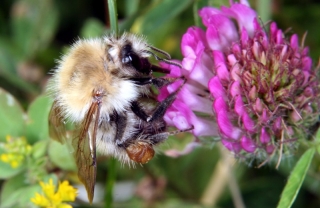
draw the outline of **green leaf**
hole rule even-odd
[[[134,32],[139,32],[145,35],[147,35],[154,32],[155,30],[163,25],[168,23],[172,20],[179,14],[187,8],[190,4],[194,2],[193,0],[176,1],[168,0],[164,0],[162,1],[158,1],[159,3],[155,5],[139,18],[133,26]]]
[[[318,154],[320,154],[320,128],[319,128],[315,135],[315,140],[317,147]]]
[[[0,141],[4,142],[7,135],[9,135],[13,137],[24,136],[25,120],[26,116],[22,109],[20,105],[17,101],[12,95],[0,88]]]
[[[139,13],[137,13],[119,22],[119,33],[121,34],[125,32],[130,31],[130,29],[139,15]]]
[[[39,90],[32,84],[20,78],[17,74],[18,56],[16,52],[14,50],[18,51],[20,49],[17,49],[9,38],[0,37],[0,75],[8,82],[12,84],[16,87],[25,92],[36,94]]]
[[[12,177],[22,172],[26,168],[25,164],[22,164],[16,168],[12,168],[9,163],[5,163],[0,160],[0,179],[7,179]],[[0,148],[0,155],[5,152]]]
[[[0,163],[0,179],[7,179],[12,177],[18,174],[24,170],[25,170],[25,166],[23,165],[16,168],[12,168],[10,165],[10,164],[2,162],[1,160]]]
[[[64,170],[68,170],[75,171],[77,170],[73,156],[72,152],[68,147],[68,145],[64,144],[60,144],[60,143],[53,140],[50,140],[49,147],[48,151],[49,157],[53,164]]]
[[[40,186],[38,185],[31,185],[33,186],[28,186],[17,189],[14,191],[6,198],[1,202],[1,207],[9,208],[10,207],[21,207],[36,208],[39,207],[35,205],[31,202],[31,198],[33,198],[34,197],[36,192],[40,192],[41,190]]]
[[[47,96],[43,95],[38,97],[37,98],[33,103],[32,102],[28,110],[28,118],[26,136],[28,140],[29,143],[34,143],[37,141],[45,139],[49,139],[48,126],[48,116],[51,108],[52,102],[52,100]]]
[[[16,207],[38,207],[31,203],[30,199],[34,197],[36,192],[41,193],[42,193],[42,189],[38,183],[33,185],[26,183],[26,180],[25,173],[22,173],[8,180],[3,184],[0,198],[1,204],[0,208],[1,207],[7,208]],[[57,182],[58,180],[55,174],[49,174],[44,177],[42,181],[46,183],[48,183],[49,179],[52,178],[54,184],[58,184]]]
[[[80,33],[81,35],[81,37],[86,38],[100,37],[101,36],[105,33],[105,29],[106,30],[104,25],[100,20],[93,18],[89,18],[84,24],[84,25]]]
[[[34,159],[35,158],[43,158],[45,156],[47,148],[49,141],[50,140],[43,140],[36,142],[32,147],[32,153],[31,153]]]
[[[319,128],[316,133],[316,141],[320,143],[320,128]]]
[[[129,0],[131,1],[126,1],[123,6],[124,6],[126,16],[128,17],[133,15],[138,11],[139,7],[140,0]]]
[[[13,32],[13,38],[16,44],[20,49],[22,53],[21,55],[21,59],[30,59],[34,57],[36,53],[45,48],[46,48],[53,36],[56,28],[58,24],[58,14],[56,10],[52,0],[43,1],[41,0],[26,0],[22,1],[17,1],[14,6],[11,19],[12,20],[11,24]]]
[[[280,201],[277,207],[280,208],[286,208],[291,207],[298,193],[303,182],[315,152],[315,148],[311,148],[306,151],[301,157],[295,166],[291,173],[287,183],[283,191],[281,196]]]
[[[2,187],[1,194],[0,198],[2,202],[6,200],[5,199],[9,198],[12,193],[16,190],[23,187],[27,186],[27,184],[25,182],[25,174],[24,172],[22,173],[17,175],[5,181]]]

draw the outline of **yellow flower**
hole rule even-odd
[[[0,160],[11,165],[12,168],[16,168],[22,164],[24,160],[29,154],[31,151],[31,147],[27,142],[25,137],[20,137],[14,140],[11,136],[7,135],[6,138],[6,143],[1,145],[1,147],[7,152],[0,155]]]
[[[50,207],[50,202],[47,198],[42,195],[41,195],[38,193],[36,193],[34,198],[31,198],[31,201],[35,204],[41,207]]]
[[[63,181],[61,184],[59,181],[59,185],[56,193],[55,191],[56,187],[53,183],[53,179],[50,179],[48,183],[40,182],[40,185],[42,189],[43,195],[36,193],[35,197],[31,198],[31,201],[35,204],[40,207],[53,208],[72,208],[72,206],[62,202],[70,202],[75,200],[77,193],[77,189],[73,188],[69,183],[68,181]]]
[[[74,195],[76,189],[71,186],[70,186],[68,181],[64,181],[61,183],[59,183],[58,193],[62,194],[61,195],[62,200],[65,201],[74,201],[76,196],[75,193]]]

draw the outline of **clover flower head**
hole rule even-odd
[[[172,106],[166,113],[165,118],[167,123],[181,129],[194,125],[193,133],[195,137],[208,136],[219,136],[222,144],[239,158],[266,161],[276,155],[290,154],[297,146],[297,141],[309,137],[310,128],[319,120],[319,82],[315,71],[312,67],[312,61],[307,47],[299,45],[298,35],[294,34],[287,38],[274,22],[268,25],[268,30],[259,22],[256,12],[250,7],[247,1],[242,0],[238,3],[231,1],[231,7],[221,7],[220,9],[209,7],[202,8],[199,13],[206,30],[193,26],[182,36],[181,49],[183,55],[182,68],[163,65],[171,71],[169,77],[185,76],[187,80]],[[180,84],[176,82],[160,90],[159,100],[163,99]]]

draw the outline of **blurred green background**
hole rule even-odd
[[[31,145],[41,140],[48,140],[46,120],[51,103],[43,95],[47,80],[50,76],[49,72],[54,68],[56,60],[65,52],[69,45],[79,38],[99,37],[109,32],[109,21],[107,1],[99,0],[71,0],[67,1],[63,0],[1,0],[0,15],[0,87],[14,96],[23,108],[18,112],[26,111],[29,118],[34,118],[35,123],[27,123],[28,128],[25,132],[23,121],[12,113],[11,116],[4,116],[5,106],[0,112],[0,141],[5,141],[5,135],[9,132],[18,136],[26,136]],[[219,161],[223,164],[229,156],[222,156],[221,149],[217,146],[199,148],[190,154],[176,159],[159,154],[147,165],[130,168],[116,162],[115,169],[110,170],[109,164],[110,159],[101,157],[98,162],[98,174],[97,178],[102,187],[99,191],[104,189],[105,180],[108,174],[115,171],[116,176],[115,187],[121,191],[115,192],[114,207],[206,207],[203,201],[204,191],[210,184],[210,180],[221,178],[222,186],[212,194],[218,199],[211,203],[208,207],[235,207],[232,192],[238,185],[245,207],[275,207],[279,201],[280,195],[290,172],[296,161],[293,156],[283,161],[279,170],[275,170],[273,163],[258,169],[253,165],[235,163],[231,161],[234,181],[230,181],[218,174],[222,169],[217,165]],[[151,44],[170,53],[174,59],[181,59],[180,46],[180,40],[188,27],[199,23],[199,19],[195,16],[195,12],[204,5],[218,6],[223,5],[229,5],[227,0],[117,0],[117,6],[120,31],[128,31],[144,34]],[[305,45],[309,46],[311,55],[316,66],[320,53],[320,3],[316,0],[255,0],[251,0],[251,6],[258,10],[262,21],[275,20],[280,28],[284,30],[291,28],[288,34],[297,33],[301,38],[304,33],[308,32]],[[320,207],[320,178],[319,155],[316,155],[304,184],[293,207]],[[60,147],[50,143],[48,150],[49,157],[53,164],[50,170],[53,174],[61,170],[69,171],[65,178],[76,181],[73,167],[69,169],[56,158],[60,151]],[[168,140],[162,148],[167,148],[184,144],[192,138],[185,134]],[[73,207],[88,207],[88,205],[80,200]],[[96,203],[91,207],[102,207],[103,200]],[[7,178],[3,177],[0,184],[3,187]],[[124,190],[129,190],[127,196]],[[3,195],[0,200],[5,200]]]

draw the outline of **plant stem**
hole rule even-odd
[[[106,182],[105,199],[105,207],[107,208],[111,208],[113,204],[113,189],[116,178],[116,161],[114,158],[110,158],[110,160],[108,162],[108,173]],[[114,34],[118,37],[118,24],[117,11],[117,7],[116,0],[108,0],[108,7],[110,23],[110,27],[113,32],[114,30]]]
[[[216,205],[218,200],[224,191],[227,184],[228,184],[230,189],[234,204],[236,208],[243,208],[245,207],[243,202],[239,188],[236,180],[233,174],[233,170],[232,166],[235,164],[235,159],[231,156],[229,152],[225,150],[223,146],[219,146],[221,151],[221,157],[217,164],[215,169],[207,186],[204,192],[200,201],[204,206],[212,207]]]
[[[118,17],[117,10],[117,4],[116,0],[108,0],[108,7],[109,13],[110,27],[113,32],[114,32],[117,37],[118,37],[118,20],[117,15]]]
[[[195,25],[199,27],[200,25],[200,19],[198,13],[199,8],[198,7],[198,3],[196,0],[193,4],[193,13]]]
[[[272,1],[268,0],[258,0],[257,3],[257,10],[259,15],[263,22],[268,22],[271,18],[271,13]]]
[[[105,208],[111,208],[113,204],[113,189],[116,178],[116,163],[117,163],[116,159],[112,158],[110,158],[108,162],[108,169],[106,185],[105,194]]]

